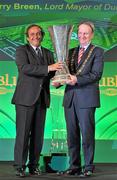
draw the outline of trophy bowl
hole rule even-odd
[[[58,82],[62,84],[64,84],[69,78],[70,80],[69,70],[67,65],[68,55],[68,47],[71,35],[73,29],[73,25],[54,25],[48,28],[48,29],[50,33],[50,34],[53,44],[56,55],[56,58],[58,62],[62,62],[63,64],[63,68],[60,70],[56,71],[54,78],[52,80],[53,84],[54,82]]]

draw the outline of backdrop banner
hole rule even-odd
[[[94,1],[74,0],[36,0],[32,1],[26,0],[12,0],[12,2],[5,0],[0,1],[0,148],[0,160],[13,160],[13,152],[15,136],[15,107],[11,104],[11,100],[17,81],[17,69],[15,63],[15,52],[17,47],[26,43],[25,34],[26,27],[31,24],[37,24],[42,26],[45,32],[45,36],[42,45],[54,52],[54,49],[49,32],[48,27],[55,25],[72,25],[74,26],[69,45],[69,49],[78,45],[77,32],[77,26],[80,21],[87,20],[94,22],[95,26],[95,35],[93,41],[94,44],[105,49],[104,60],[104,69],[103,76],[100,82],[101,100],[101,107],[96,112],[96,135],[95,133],[96,141],[96,153],[95,160],[97,163],[100,159],[99,154],[99,144],[102,143],[100,148],[102,152],[106,152],[107,158],[101,157],[103,162],[117,162],[117,157],[115,153],[117,154],[117,1],[113,0],[109,1],[105,0],[92,0]],[[47,113],[45,129],[43,153],[49,154],[59,152],[63,153],[67,152],[66,133],[66,129],[63,109],[62,104],[64,92],[64,86],[58,89],[51,86],[51,105]],[[7,157],[6,154],[10,154]]]

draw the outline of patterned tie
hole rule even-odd
[[[40,49],[38,48],[36,48],[36,54],[38,55],[39,59],[42,58],[42,54]]]
[[[78,56],[78,63],[80,63],[80,61],[85,49],[84,48],[80,48]]]

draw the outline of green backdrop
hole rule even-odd
[[[97,109],[96,114],[96,149],[95,162],[117,162],[117,156],[114,155],[117,153],[117,58],[116,54],[117,50],[117,3],[113,0],[109,1],[101,0],[86,1],[82,0],[39,0],[30,1],[28,0],[12,0],[12,2],[4,0],[0,3],[0,160],[13,160],[13,152],[15,136],[15,109],[13,105],[11,105],[11,99],[16,85],[17,77],[17,69],[15,63],[15,51],[18,46],[24,44],[26,41],[24,33],[26,28],[29,24],[35,23],[41,25],[45,32],[45,37],[42,45],[54,51],[50,36],[47,28],[52,25],[70,24],[74,25],[74,27],[69,45],[69,49],[78,45],[77,32],[77,24],[82,20],[90,20],[94,22],[96,28],[95,31],[95,36],[93,40],[94,44],[104,48],[105,52],[104,61],[104,69],[103,76],[100,82],[101,100],[101,108]],[[43,154],[50,154],[56,152],[60,153],[67,152],[66,133],[66,128],[62,103],[64,92],[64,86],[57,90],[53,87],[51,87],[51,105],[47,113],[44,141]],[[105,152],[105,156],[101,155]]]

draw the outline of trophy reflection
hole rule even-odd
[[[48,29],[50,33],[51,37],[54,47],[56,53],[56,57],[58,61],[58,62],[62,62],[63,64],[63,68],[60,70],[56,71],[55,75],[52,81],[53,82],[57,82],[62,83],[66,82],[66,80],[70,79],[68,67],[66,62],[68,58],[68,47],[71,35],[73,28],[73,26],[71,25],[54,25],[48,28]]]

